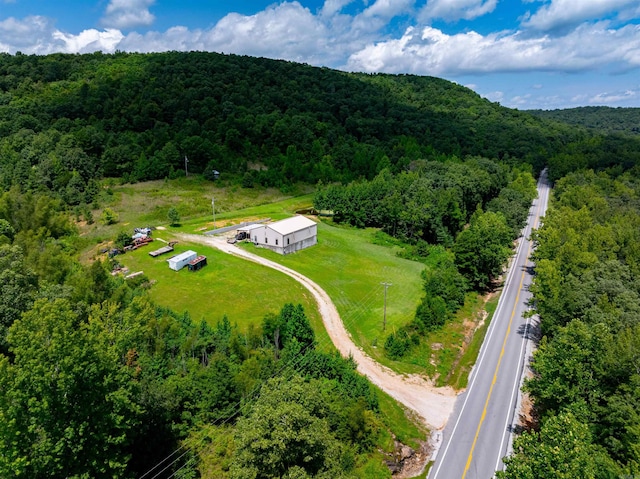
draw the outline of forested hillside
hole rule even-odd
[[[246,181],[278,186],[294,181],[348,181],[360,177],[371,178],[385,167],[401,172],[413,160],[472,155],[511,161],[527,161],[541,169],[547,156],[561,150],[568,142],[581,140],[585,135],[488,102],[464,87],[437,78],[406,76],[351,74],[281,61],[206,53],[171,53],[156,54],[68,55],[33,56],[0,54],[0,184],[6,190],[10,185],[61,192],[69,202],[80,202],[92,179],[104,175],[133,181],[168,177],[183,169],[186,155],[192,172],[247,173]]]
[[[640,135],[640,108],[615,108],[600,106],[596,107],[583,107],[567,109],[553,110],[528,110],[527,112],[537,117],[557,121],[606,133],[615,133],[631,135]]]

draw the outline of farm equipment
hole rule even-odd
[[[126,247],[125,246],[125,251],[132,251],[137,249],[153,241],[152,237],[144,236],[142,237],[136,238],[134,239],[132,244]]]

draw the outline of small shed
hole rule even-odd
[[[203,267],[207,265],[207,257],[202,255],[192,260],[188,263],[188,267],[189,271],[197,271],[199,270]]]
[[[187,265],[191,261],[197,258],[198,254],[191,250],[189,250],[182,253],[176,255],[168,259],[167,261],[169,264],[170,269],[175,270],[173,271],[178,271]]]

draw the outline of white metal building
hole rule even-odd
[[[166,260],[169,264],[170,269],[175,270],[173,271],[178,271],[187,265],[193,259],[197,258],[197,253],[191,250],[189,250],[182,253],[176,255]]]
[[[254,243],[263,247],[268,248],[280,254],[288,254],[317,244],[317,224],[313,221],[304,216],[299,215],[294,217],[289,218],[270,224],[264,225],[260,228],[254,228],[250,231],[251,239]]]

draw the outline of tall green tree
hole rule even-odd
[[[478,210],[472,217],[468,228],[459,233],[452,249],[455,255],[455,262],[461,272],[475,288],[486,289],[490,287],[494,279],[498,277],[502,271],[504,264],[511,253],[512,232],[502,214]]]
[[[33,478],[56,477],[119,477],[125,470],[129,459],[128,446],[128,433],[136,424],[139,411],[133,400],[131,377],[102,340],[80,322],[68,301],[59,299],[52,301],[38,299],[33,308],[11,326],[8,339],[14,361],[10,364],[6,358],[0,358],[0,476]]]
[[[621,472],[607,457],[602,449],[593,444],[588,425],[580,421],[570,412],[565,412],[546,421],[539,432],[526,432],[515,440],[513,456],[505,458],[506,470],[497,474],[499,479],[571,479],[580,478],[588,479],[620,477]]]
[[[307,383],[297,375],[289,380],[282,378],[270,380],[262,389],[260,396],[247,416],[239,420],[235,435],[236,452],[231,468],[231,477],[235,479],[267,479],[283,477],[310,478],[342,478],[353,477],[349,470],[347,457],[353,454],[332,434],[327,416],[328,408],[318,393],[319,382]]]
[[[37,277],[31,270],[25,260],[21,249],[17,246],[0,245],[0,353],[8,353],[7,332],[9,327],[26,311],[31,307],[38,285]]]

